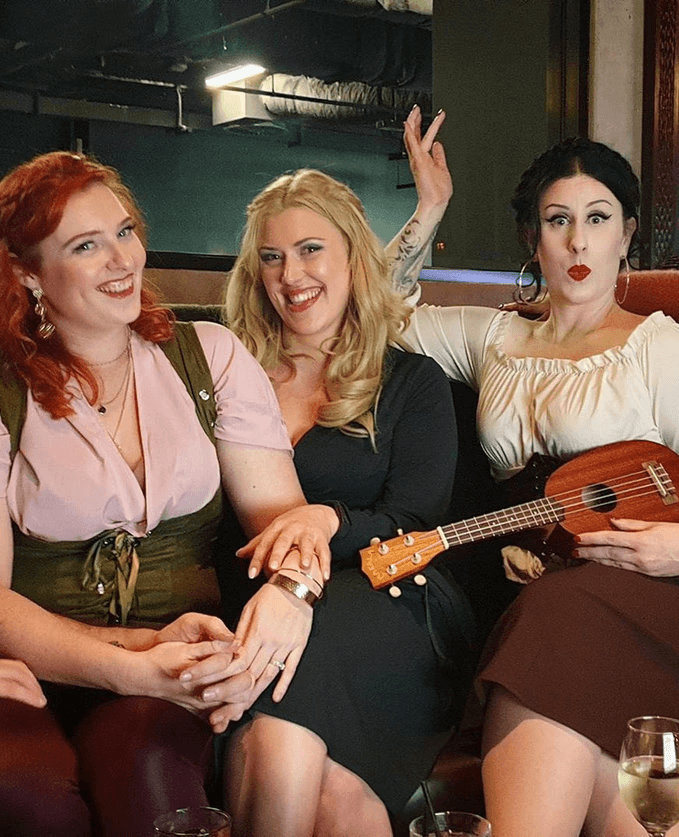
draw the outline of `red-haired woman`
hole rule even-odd
[[[0,655],[23,661],[43,684],[48,707],[0,698],[0,817],[5,835],[147,835],[155,814],[184,805],[206,804],[203,784],[211,730],[200,714],[211,708],[199,685],[177,675],[193,661],[215,659],[213,678],[219,678],[238,647],[216,614],[219,600],[211,556],[224,488],[247,533],[256,534],[280,512],[304,505],[275,396],[261,368],[228,330],[210,322],[180,329],[142,286],[144,228],[137,206],[115,171],[81,155],[54,151],[19,167],[0,181],[0,348],[3,364],[0,391]],[[246,634],[239,652],[246,661],[227,683],[236,716],[255,682],[260,691],[280,673],[282,659],[289,663],[281,681],[290,679],[311,627],[311,606],[277,584],[275,575],[251,603],[257,630]],[[309,522],[301,560],[295,552],[287,561],[306,561],[314,550],[325,556],[332,527],[304,507],[298,515]]]

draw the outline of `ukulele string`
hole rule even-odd
[[[507,528],[519,525],[529,528],[557,522],[568,516],[572,517],[582,513],[611,510],[611,491],[602,490],[590,494],[586,503],[578,496],[570,496],[566,501],[556,502],[556,498],[547,498],[527,504],[520,505],[479,517],[441,527],[446,539],[452,542],[459,543],[507,533]],[[657,487],[649,480],[644,486],[632,485],[616,491],[616,506],[620,501],[640,498],[657,494]]]
[[[564,511],[572,514],[597,511],[609,507],[613,493],[617,501],[621,499],[628,500],[656,494],[658,488],[644,469],[617,478],[591,492],[587,504],[582,499],[583,488],[566,491],[552,496],[517,505],[504,510],[441,527],[446,539],[454,545],[504,534],[507,523],[525,523],[527,529],[548,523],[557,522],[554,517],[555,513]],[[424,558],[432,551],[435,556],[440,550],[440,542],[414,550]],[[671,482],[663,468],[660,480],[664,488],[672,489]],[[392,562],[396,565],[411,561],[411,556]],[[467,541],[464,534],[457,531],[462,523],[466,527]],[[530,511],[533,506],[543,506],[542,510]],[[424,536],[415,539],[414,547]]]
[[[600,488],[590,490],[587,503],[582,500],[583,491],[594,486],[574,489],[525,503],[516,505],[509,508],[442,527],[444,534],[454,534],[455,529],[462,524],[469,525],[475,524],[477,530],[482,530],[485,522],[498,523],[501,517],[508,522],[515,520],[533,520],[545,515],[549,517],[542,522],[555,522],[553,515],[560,511],[570,512],[574,510],[597,510],[610,504],[612,498],[628,500],[652,494],[658,490],[646,471],[640,471],[617,478]],[[666,488],[671,488],[664,479],[662,484]]]

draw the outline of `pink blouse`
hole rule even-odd
[[[7,500],[11,517],[24,533],[47,540],[88,540],[106,529],[123,528],[138,538],[154,528],[158,522],[199,510],[214,496],[221,478],[215,448],[199,423],[191,397],[161,348],[133,333],[131,343],[146,480],[145,493],[101,423],[97,412],[78,391],[72,402],[76,413],[65,419],[55,420],[28,396],[27,414],[15,462],[10,465],[10,439],[6,427],[0,422],[0,492]],[[194,324],[212,374],[217,410],[216,439],[252,447],[291,451],[289,439],[271,384],[261,367],[228,329],[213,323],[202,322]]]

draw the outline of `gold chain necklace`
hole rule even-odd
[[[122,422],[128,396],[130,382],[132,378],[132,366],[131,359],[127,366],[124,382],[124,388],[120,412],[113,432],[109,434],[113,442],[121,454],[123,454],[122,448],[118,443],[116,438]]]
[[[131,370],[131,347],[128,341],[125,351],[114,360],[105,362],[104,364],[95,364],[98,366],[108,365],[113,363],[127,353],[127,360],[124,374],[121,380],[120,385],[114,395],[109,399],[105,401],[101,401],[97,409],[101,415],[105,415],[109,406],[115,402],[128,384]]]

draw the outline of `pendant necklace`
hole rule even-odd
[[[90,367],[100,368],[112,365],[118,361],[127,353],[127,362],[125,372],[121,380],[121,384],[113,396],[106,401],[102,401],[96,409],[101,415],[105,415],[109,406],[113,404],[118,398],[125,387],[130,374],[131,358],[131,349],[130,336],[128,331],[128,340],[126,346],[120,354],[111,360],[99,363],[90,363]]]

